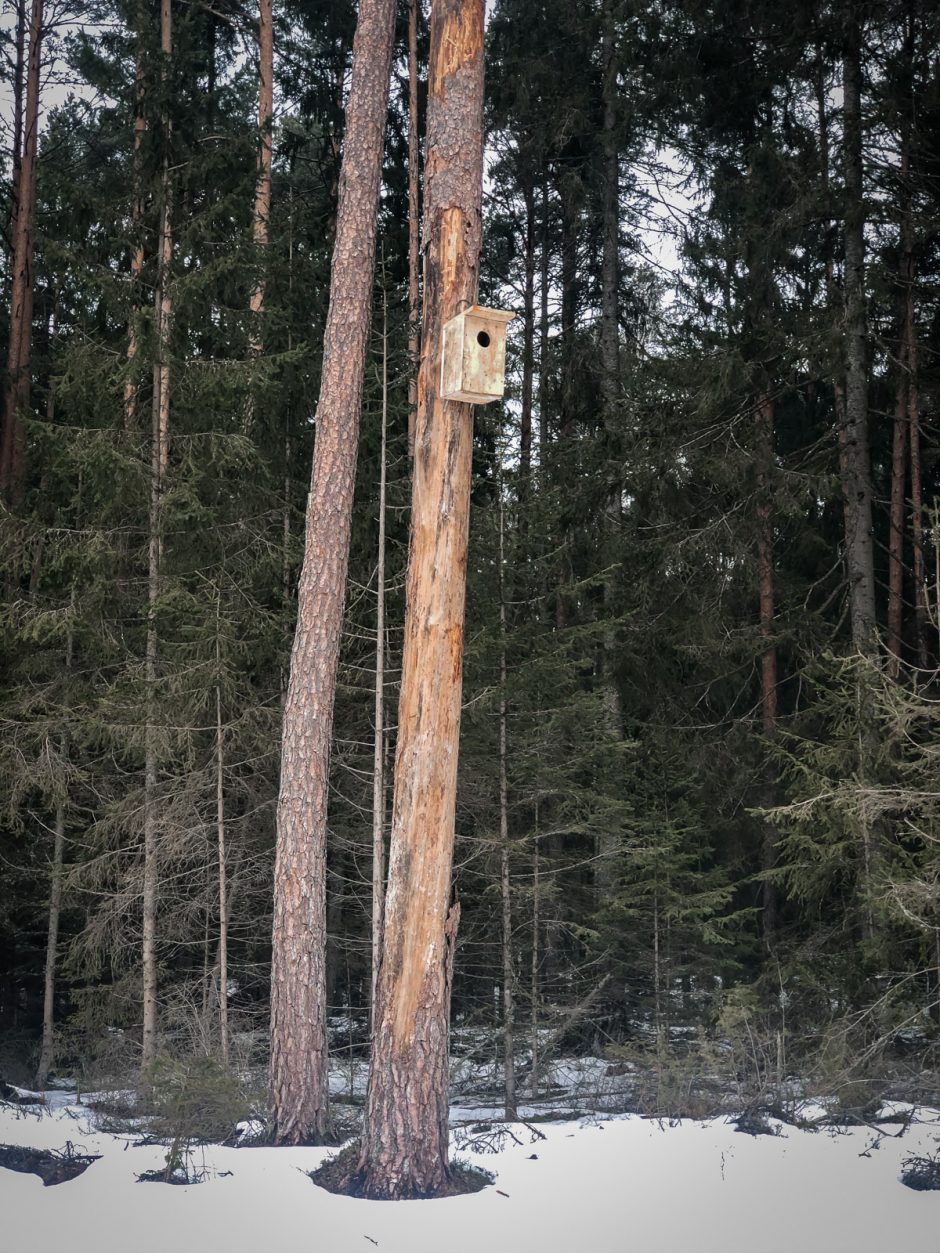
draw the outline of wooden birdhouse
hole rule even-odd
[[[480,404],[486,404],[503,396],[505,379],[506,328],[515,315],[510,312],[485,308],[474,305],[451,319],[444,325],[441,358],[441,394],[444,399]]]

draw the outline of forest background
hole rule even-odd
[[[540,1054],[559,1047],[643,1060],[658,1078],[646,1098],[657,1112],[689,1100],[689,1077],[718,1069],[759,1089],[798,1072],[863,1105],[892,1082],[932,1086],[940,1015],[937,402],[940,252],[940,16],[921,0],[837,3],[502,0],[491,11],[487,40],[487,149],[481,303],[513,309],[506,402],[477,409],[455,871],[461,910],[452,1016],[537,1087]],[[159,5],[8,4],[1,39],[13,93],[4,119],[2,537],[0,804],[0,1074],[12,1079],[130,1074],[141,1060],[147,954],[156,966],[160,1053],[246,1073],[266,1060],[280,723],[294,627],[355,15],[352,4],[307,0],[276,7],[267,107],[258,11],[237,2],[175,4],[172,45],[162,47]],[[386,138],[375,290],[330,779],[327,983],[335,1039],[360,1044],[369,1030],[375,760],[393,760],[410,494],[408,436],[414,324],[409,282],[408,10],[401,5]],[[418,128],[422,134],[427,30],[417,6]],[[377,652],[387,711],[377,756],[374,729]],[[386,593],[384,628],[376,628],[380,534]]]

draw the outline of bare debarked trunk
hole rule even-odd
[[[418,391],[410,551],[384,944],[378,987],[373,1048],[359,1170],[365,1195],[391,1199],[438,1194],[448,1185],[449,1003],[458,908],[450,906],[461,691],[472,444],[472,406],[441,399],[439,386],[442,325],[476,300],[481,235],[484,0],[435,0],[432,5],[425,202],[425,262],[424,321]]]
[[[284,715],[280,788],[278,801],[272,965],[270,1086],[276,1139],[283,1144],[325,1139],[330,1135],[326,1023],[326,851],[330,745],[351,529],[363,375],[368,339],[374,271],[376,221],[389,89],[395,13],[394,0],[361,0],[353,50],[353,65],[341,175],[311,486],[307,509],[305,554],[298,592],[298,615]]]

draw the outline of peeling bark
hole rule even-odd
[[[416,429],[410,555],[384,943],[377,997],[373,1051],[359,1169],[365,1195],[390,1199],[438,1194],[448,1186],[449,1003],[458,910],[450,904],[460,711],[472,441],[472,406],[440,399],[439,390],[442,325],[476,299],[481,235],[484,0],[435,0],[432,7],[425,201],[425,299]]]

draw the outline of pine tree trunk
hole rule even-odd
[[[383,291],[382,366],[382,405],[379,494],[379,528],[376,579],[377,591],[375,675],[372,826],[373,830],[372,881],[372,969],[370,1007],[373,1023],[384,926],[385,866],[384,688],[385,670],[385,579],[386,537],[386,454],[388,399],[388,345],[387,292]]]
[[[616,130],[617,70],[614,41],[614,23],[610,0],[605,0],[603,15],[602,55],[603,61],[603,125],[601,141],[603,161],[602,257],[601,270],[601,309],[599,343],[600,394],[604,427],[609,439],[613,437],[618,421],[618,401],[620,390],[619,298],[619,228],[620,172]],[[623,712],[620,692],[616,679],[617,631],[611,624],[604,630],[602,658],[603,697],[610,736],[619,741],[623,734]],[[618,600],[616,574],[619,555],[616,550],[621,522],[621,489],[616,481],[610,489],[605,507],[604,526],[613,548],[606,563],[612,569],[604,578],[603,593],[604,613],[609,621],[616,616]],[[615,833],[601,830],[597,837],[595,851],[595,905],[600,908],[613,890],[616,878],[619,841]]]
[[[271,1091],[276,1139],[283,1144],[325,1139],[329,1133],[326,1019],[326,828],[332,719],[349,552],[363,375],[368,339],[374,269],[376,222],[390,76],[395,10],[394,0],[361,0],[355,38],[323,359],[312,478],[307,510],[305,555],[298,592],[298,617],[283,724],[282,761],[278,807],[272,966]]]
[[[539,834],[539,806],[536,798],[533,817],[533,876],[532,919],[532,945],[530,965],[530,1034],[531,1068],[529,1078],[529,1090],[533,1100],[538,1098],[540,1057],[539,1040],[539,965],[540,955],[539,951],[541,888]]]
[[[549,406],[548,348],[549,336],[549,281],[550,238],[548,181],[545,177],[542,183],[541,206],[539,355],[539,451],[540,473],[544,484],[549,444],[548,416]]]
[[[912,532],[915,635],[918,664],[923,670],[928,666],[926,630],[928,620],[923,515],[923,496],[920,433],[920,414],[918,376],[918,350],[916,329],[912,326],[909,354],[908,410],[910,450],[911,494],[911,524]]]
[[[16,0],[16,22],[14,38],[14,66],[12,92],[13,98],[13,118],[12,127],[10,227],[9,235],[11,240],[15,239],[16,219],[19,202],[19,183],[21,171],[23,151],[23,122],[25,83],[24,79],[26,46],[27,12],[25,0]]]
[[[126,356],[127,372],[124,385],[123,400],[125,431],[129,436],[136,430],[138,388],[134,372],[138,349],[137,305],[139,298],[139,285],[144,262],[143,222],[144,216],[144,204],[142,182],[142,149],[144,135],[146,131],[144,66],[142,50],[138,49],[135,61],[135,112],[132,159],[133,192],[131,214],[131,229],[133,244],[130,265],[131,312],[128,323]],[[142,30],[137,39],[142,40]]]
[[[775,593],[771,479],[774,455],[774,401],[766,395],[756,408],[757,516],[757,546],[759,602],[759,629],[761,644],[761,702],[763,735],[769,743],[776,735],[778,711],[778,696],[777,653],[774,641]],[[764,944],[770,945],[777,928],[777,893],[773,883],[765,878],[762,889],[762,924]],[[763,819],[762,871],[772,871],[776,861],[777,832],[767,818]],[[766,787],[765,804],[769,806],[777,801],[769,781]]]
[[[413,460],[420,342],[419,325],[420,310],[419,273],[420,231],[419,200],[419,172],[420,152],[418,118],[417,0],[409,0],[408,17],[408,269],[409,325],[408,348],[410,367],[408,398],[408,446],[409,460]]]
[[[872,520],[872,491],[869,437],[865,263],[861,89],[861,36],[858,16],[849,13],[843,77],[844,98],[845,256],[845,451],[847,514],[848,528],[846,538],[852,641],[857,652],[868,657],[874,656],[876,647],[876,620]]]
[[[902,649],[904,549],[907,453],[908,449],[910,368],[912,327],[912,309],[911,288],[913,261],[910,242],[909,207],[902,209],[902,235],[899,280],[902,286],[901,332],[898,353],[895,414],[893,427],[889,541],[888,636],[889,650],[888,675],[897,680]],[[902,159],[902,172],[906,165]]]
[[[523,335],[521,409],[520,418],[520,480],[519,493],[521,501],[527,498],[530,484],[534,379],[535,295],[535,213],[534,184],[531,174],[527,168],[522,188],[525,207],[524,248],[524,280]]]
[[[561,313],[560,336],[560,430],[563,439],[570,439],[574,433],[576,398],[575,369],[576,357],[575,345],[577,309],[578,249],[581,217],[580,197],[573,181],[573,171],[562,183],[560,192],[561,202],[561,284],[560,299]]]
[[[827,90],[824,53],[820,47],[817,51],[817,71],[815,77],[815,89],[817,106],[820,179],[822,199],[828,213],[830,190],[829,167],[830,163],[829,146],[829,128],[827,112]],[[832,378],[839,470],[843,499],[843,519],[845,535],[850,534],[851,524],[848,489],[849,471],[846,456],[847,445],[845,412],[844,359]],[[834,263],[830,241],[827,237],[824,243],[824,271],[827,309],[835,313],[838,297]]]
[[[224,728],[222,718],[220,626],[221,606],[221,585],[217,594],[216,633],[216,658],[217,680],[215,691],[216,719],[216,818],[218,874],[219,922],[218,949],[219,986],[219,1019],[222,1061],[225,1066],[229,1065],[230,1043],[228,1003],[228,915],[229,909],[227,863],[226,849]]]
[[[65,835],[65,804],[61,802],[56,806],[53,858],[50,873],[50,896],[47,931],[47,945],[44,975],[43,1024],[40,1057],[37,1070],[36,1085],[40,1090],[44,1088],[52,1063],[54,1050],[55,1018],[54,1014],[58,937],[63,885],[63,870]]]
[[[22,156],[18,166],[14,165],[14,203],[12,207],[12,278],[7,371],[0,428],[0,492],[15,502],[22,493],[25,471],[21,413],[29,401],[30,367],[32,345],[34,232],[36,197],[36,177],[43,21],[43,0],[31,0],[28,54],[26,64],[26,88],[22,127]]]
[[[435,0],[432,4],[425,201],[425,279],[421,369],[419,374],[410,553],[385,931],[360,1167],[366,1195],[391,1199],[440,1193],[448,1184],[449,1001],[458,907],[449,908],[454,832],[472,448],[472,406],[440,399],[439,391],[442,326],[476,298],[481,235],[484,0]]]
[[[147,692],[145,751],[144,848],[142,926],[142,970],[143,1016],[141,1066],[145,1071],[155,1059],[157,1038],[157,974],[156,957],[159,860],[157,810],[158,760],[156,716],[156,690],[158,674],[158,633],[156,616],[163,550],[162,525],[162,501],[168,458],[170,399],[169,337],[172,308],[170,288],[173,245],[170,165],[171,121],[168,114],[163,115],[163,159],[160,192],[160,222],[155,299],[155,331],[156,347],[153,381],[148,574],[148,616],[145,669]],[[169,83],[172,52],[172,0],[161,0],[161,75],[165,84]]]
[[[259,73],[258,129],[260,146],[252,228],[257,258],[260,264],[268,247],[272,188],[273,141],[273,25],[272,0],[259,0],[259,32],[258,37]],[[260,355],[263,345],[261,319],[264,309],[266,285],[262,271],[257,280],[250,299],[250,326],[249,349],[252,355]]]
[[[517,1116],[514,1041],[515,1024],[514,987],[515,980],[512,945],[512,913],[508,821],[507,712],[506,616],[504,586],[504,513],[502,499],[500,505],[499,569],[501,649],[500,654],[499,754],[500,873],[500,883],[502,910],[503,1039],[505,1118],[513,1121]]]

